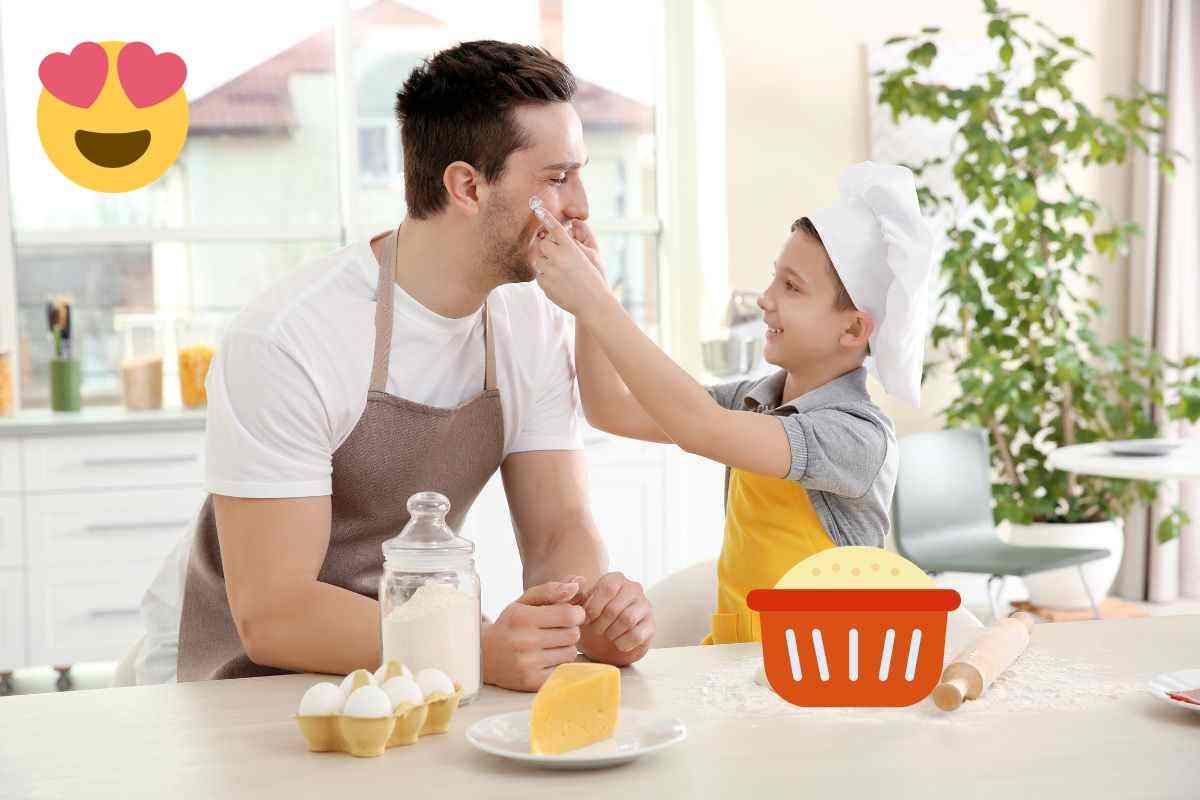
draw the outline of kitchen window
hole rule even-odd
[[[119,324],[124,317],[151,314],[166,321],[199,315],[226,320],[269,283],[313,256],[393,226],[404,213],[402,154],[391,105],[405,75],[431,53],[465,39],[494,38],[542,45],[566,60],[580,80],[576,102],[592,162],[585,171],[594,228],[606,253],[611,281],[625,306],[649,334],[659,339],[663,252],[658,197],[661,62],[664,38],[661,3],[513,0],[483,4],[349,0],[293,5],[217,0],[190,12],[149,0],[114,0],[103,5],[47,0],[40,3],[2,4],[0,22],[4,98],[0,104],[7,151],[0,179],[0,301],[0,350],[14,350],[20,405],[33,408],[47,405],[49,342],[45,329],[45,300],[55,294],[71,295],[76,309],[75,350],[82,360],[84,404],[118,403]],[[64,52],[110,28],[112,19],[124,20],[121,37],[182,55],[188,67],[189,136],[178,160],[161,178],[144,188],[120,194],[96,193],[73,184],[53,168],[36,138],[37,66],[49,52]],[[613,58],[612,41],[621,40],[621,58]]]

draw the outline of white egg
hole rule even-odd
[[[410,676],[397,676],[386,681],[381,688],[387,694],[393,710],[400,706],[411,707],[424,704],[424,696],[420,687]]]
[[[447,674],[435,668],[427,668],[421,670],[416,677],[416,681],[426,699],[434,695],[441,695],[448,696],[453,694],[455,690],[452,682]]]
[[[358,669],[345,676],[341,683],[340,688],[343,695],[347,700],[355,690],[355,683],[359,678],[360,674],[366,676],[367,681],[359,685],[366,685],[371,683],[372,674],[364,669]]]
[[[307,690],[301,699],[298,712],[298,716],[327,716],[339,714],[345,699],[338,685],[327,682],[321,682],[314,685]]]
[[[388,680],[387,673],[388,663],[386,662],[377,669],[373,675],[373,684],[382,687],[384,683]],[[401,664],[402,675],[411,679],[413,675],[410,669],[405,665]]]
[[[367,685],[355,690],[346,702],[343,713],[347,717],[376,718],[389,716],[392,712],[391,704],[386,693],[378,687]]]

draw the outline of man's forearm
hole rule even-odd
[[[333,674],[347,674],[357,668],[375,669],[382,660],[380,641],[380,606],[378,602],[348,590],[318,581],[312,581],[277,597],[268,610],[243,621],[239,629],[248,654],[255,663],[289,670]]]

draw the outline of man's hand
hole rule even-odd
[[[584,597],[578,599],[583,603],[585,618],[581,639],[581,649],[590,659],[625,667],[640,659],[647,652],[655,632],[652,609],[641,584],[627,578],[618,571],[602,576]]]
[[[539,689],[556,665],[576,660],[585,610],[571,601],[579,595],[580,582],[551,582],[532,587],[503,611],[495,623],[485,626],[482,633],[483,669],[483,682],[508,689],[531,692]]]

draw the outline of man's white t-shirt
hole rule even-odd
[[[365,409],[373,357],[375,301],[379,267],[368,241],[351,244],[300,266],[251,302],[234,318],[215,356],[205,384],[208,396],[205,487],[210,493],[255,499],[330,495],[333,454],[352,431]],[[496,378],[503,410],[504,456],[525,451],[582,449],[583,422],[575,380],[570,319],[533,284],[507,284],[492,291],[487,300],[496,359]],[[398,286],[394,287],[394,319],[387,392],[435,407],[454,407],[482,392],[484,379],[483,309],[465,318],[447,318],[430,311]],[[173,680],[186,563],[192,539],[191,531],[181,539],[142,601],[147,638],[135,668],[139,684]]]

